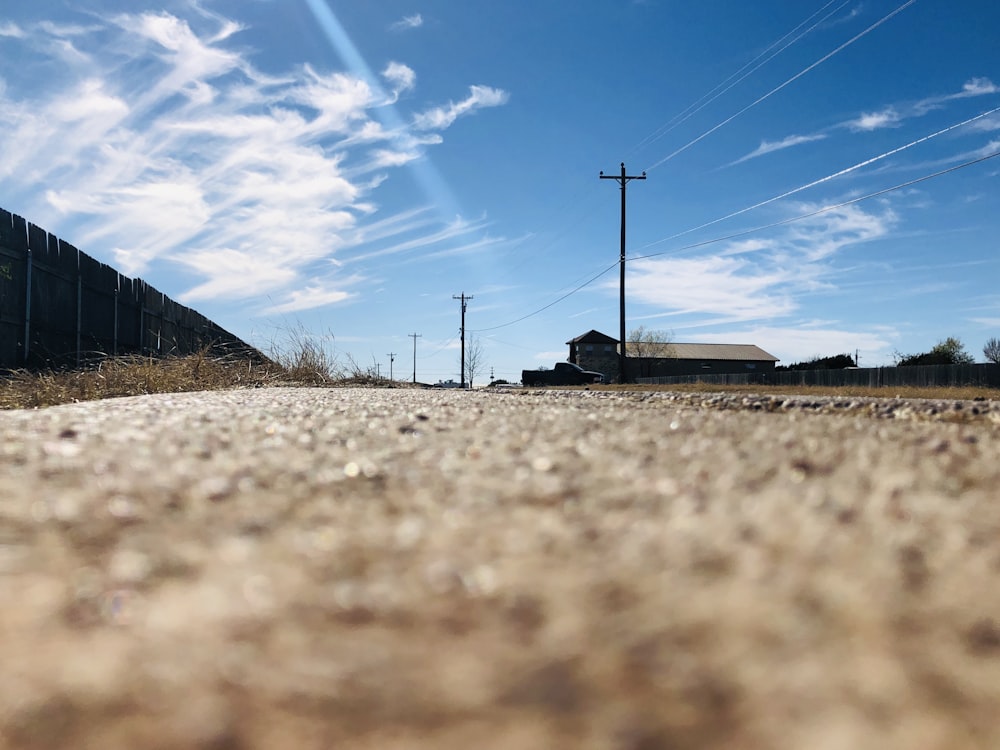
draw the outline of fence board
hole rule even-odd
[[[927,387],[964,387],[968,386],[1000,388],[1000,364],[983,363],[968,365],[937,365],[829,370],[778,371],[759,374],[723,374],[688,376],[672,376],[636,379],[638,383],[670,385],[674,384],[697,383],[723,385],[765,384],[779,386],[806,386]]]
[[[87,360],[112,354],[115,348],[115,320],[118,274],[115,270],[82,253],[79,257],[80,267],[81,310],[80,335],[81,359]]]
[[[24,333],[24,316],[26,292],[27,257],[24,237],[17,238],[15,229],[14,217],[8,212],[0,208],[0,367],[11,367],[23,361]]]

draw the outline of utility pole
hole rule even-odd
[[[461,300],[461,386],[464,390],[466,386],[465,375],[465,315],[467,307],[467,301],[475,298],[472,296],[467,296],[463,293],[459,296],[453,295],[453,299]]]
[[[390,359],[390,371],[389,380],[392,381],[393,379],[393,365],[394,361],[395,353],[389,353],[388,355]]]
[[[417,343],[416,339],[423,336],[419,334],[414,333],[409,335],[409,337],[413,338],[413,383],[416,384],[416,351]]]
[[[614,179],[620,184],[621,194],[621,236],[620,259],[620,337],[619,346],[620,350],[619,359],[620,372],[619,383],[626,383],[626,326],[625,303],[625,267],[626,227],[626,186],[628,182],[634,179],[646,180],[645,170],[640,176],[627,176],[624,162],[622,162],[620,175],[604,175],[603,171],[600,172],[600,179]]]

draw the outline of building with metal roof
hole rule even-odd
[[[754,344],[672,343],[663,344],[626,342],[627,380],[632,381],[640,377],[656,377],[682,375],[747,373],[762,375],[774,371],[778,359]],[[567,360],[587,369],[604,373],[609,382],[617,381],[619,371],[618,340],[594,329],[567,342],[570,348]]]

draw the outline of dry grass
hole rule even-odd
[[[261,364],[242,357],[212,356],[206,349],[198,353],[186,356],[157,358],[134,356],[107,359],[92,367],[73,371],[54,371],[32,372],[25,370],[14,371],[0,383],[0,409],[25,409],[106,398],[168,392],[180,392],[271,385],[281,381],[283,374],[279,365]]]
[[[307,340],[302,340],[297,347],[272,353],[271,358],[253,358],[243,355],[218,355],[208,348],[192,355],[160,357],[132,356],[106,359],[92,367],[80,370],[33,372],[18,369],[0,378],[0,409],[31,409],[98,399],[161,393],[172,393],[288,385],[331,386],[396,386],[406,385],[381,379],[350,361],[346,366]]]
[[[35,372],[17,370],[0,377],[0,409],[30,409],[98,399],[159,393],[170,393],[288,385],[323,386],[411,387],[409,383],[380,378],[373,367],[363,367],[349,357],[344,362],[324,346],[324,342],[299,328],[285,330],[282,342],[273,342],[268,357],[216,353],[209,347],[191,355],[162,357],[132,356],[106,359],[92,367],[80,370]],[[668,385],[611,385],[565,387],[570,390],[655,391],[787,395],[955,400],[1000,400],[1000,390],[980,387],[943,387],[939,388],[895,387],[882,388],[854,387],[684,384]]]

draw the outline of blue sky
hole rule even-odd
[[[981,362],[983,344],[1000,326],[1000,108],[1000,4],[994,0],[754,0],[612,0],[552,1],[356,0],[33,0],[0,9],[0,204],[131,276],[137,276],[265,350],[298,331],[364,366],[409,377],[428,382],[459,376],[460,293],[468,294],[467,334],[480,342],[488,376],[517,380],[521,369],[565,359],[568,339],[592,329],[618,335],[619,186],[598,173],[648,174],[627,187],[627,325],[665,331],[677,342],[755,343],[786,363],[858,350],[861,366],[892,364],[894,353],[922,352],[953,335]]]

